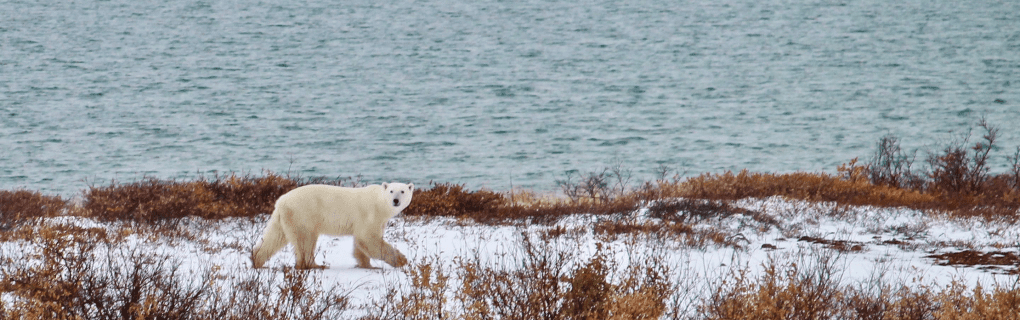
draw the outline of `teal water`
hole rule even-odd
[[[142,177],[185,178],[232,171],[259,173],[262,169],[305,176],[361,176],[364,181],[452,182],[501,190],[514,186],[551,191],[568,170],[588,171],[619,163],[633,170],[633,181],[654,179],[658,165],[674,166],[691,174],[748,168],[760,172],[829,171],[853,158],[870,156],[880,136],[900,135],[905,148],[932,148],[962,136],[983,115],[1002,129],[992,171],[1003,171],[1020,138],[1020,1],[714,1],[555,1],[440,0],[432,1],[215,1],[102,1],[0,0],[0,189],[21,188],[70,195],[93,183],[136,180]]]

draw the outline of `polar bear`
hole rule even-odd
[[[253,249],[251,258],[255,268],[261,268],[266,261],[289,242],[295,246],[295,267],[299,269],[327,268],[314,263],[314,253],[318,237],[322,234],[337,236],[353,235],[355,239],[354,254],[359,268],[371,268],[370,258],[379,259],[394,267],[402,267],[408,262],[403,254],[383,240],[383,229],[388,220],[409,206],[414,190],[414,184],[392,183],[353,188],[324,185],[306,185],[287,192],[277,200],[274,210],[259,242]]]

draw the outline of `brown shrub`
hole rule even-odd
[[[466,191],[463,185],[457,185],[446,183],[433,184],[431,189],[418,191],[414,193],[411,204],[402,213],[411,216],[463,216],[476,217],[494,215],[506,201],[500,194],[485,190],[473,191]]]
[[[953,282],[948,289],[937,295],[935,299],[940,307],[932,313],[936,319],[959,320],[1000,319],[1020,319],[1020,288],[1009,289],[1001,287],[997,287],[989,291],[983,289],[980,284],[974,287],[970,295],[966,293],[966,287],[958,282]]]
[[[706,315],[706,319],[829,319],[836,318],[840,310],[839,303],[842,292],[837,281],[838,271],[833,268],[835,262],[831,256],[819,256],[820,262],[813,270],[796,263],[781,266],[775,261],[771,259],[763,265],[764,273],[756,279],[748,278],[746,269],[738,271],[732,279],[725,280],[712,294],[701,309]]]
[[[438,259],[432,259],[416,264],[408,275],[409,286],[391,289],[381,301],[375,301],[366,319],[529,319],[658,319],[669,310],[665,302],[676,290],[668,277],[670,270],[656,257],[629,267],[614,281],[615,266],[600,244],[595,255],[588,259],[579,259],[571,252],[555,249],[549,241],[534,242],[524,233],[520,255],[506,257],[514,260],[492,264],[478,256],[467,259],[458,258],[456,276],[462,282],[451,287],[446,280],[453,278],[440,267]],[[453,304],[461,307],[443,311],[441,307],[446,303],[443,293],[452,290]]]
[[[934,197],[934,201],[928,205],[909,205],[916,208],[928,208],[952,212],[958,216],[978,216],[988,218],[1004,218],[1012,220],[1020,219],[1020,147],[1011,159],[1012,165],[1009,172],[996,175],[989,174],[988,162],[992,150],[996,149],[998,129],[990,124],[984,118],[976,124],[983,133],[981,142],[970,144],[970,134],[947,145],[937,152],[929,152],[927,158],[929,172],[919,175],[910,171],[911,157],[906,157],[899,149],[898,140],[894,137],[886,137],[882,139],[873,161],[863,168],[873,184],[902,188]]]
[[[736,271],[731,277],[723,280],[699,309],[707,319],[944,319],[1017,319],[1020,314],[1020,286],[998,286],[990,290],[984,289],[979,285],[970,290],[965,285],[955,281],[943,287],[916,283],[912,286],[904,283],[893,285],[878,283],[864,284],[860,286],[843,285],[838,282],[841,273],[833,267],[835,261],[820,255],[818,263],[810,268],[801,263],[777,264],[773,259],[764,264],[765,272],[756,278],[748,277],[746,269]]]
[[[599,239],[605,241],[614,241],[621,235],[649,235],[681,244],[687,246],[697,248],[704,248],[711,244],[732,247],[740,247],[737,237],[711,228],[704,228],[696,229],[690,224],[669,221],[657,222],[650,221],[638,222],[631,220],[621,220],[619,221],[600,221],[593,226],[593,232],[600,237]]]
[[[67,202],[58,196],[48,196],[35,191],[18,190],[14,191],[0,190],[0,232],[7,231],[23,223],[29,219],[43,217],[53,217],[59,215],[67,206]]]
[[[257,196],[267,196],[263,193],[252,192],[254,185],[265,186],[277,179],[274,175],[263,179],[241,178],[230,175],[227,179],[186,181],[160,180],[153,178],[127,184],[113,184],[101,187],[90,186],[85,195],[81,210],[83,215],[106,221],[126,220],[144,223],[164,223],[190,216],[196,216],[206,218],[218,218],[234,216],[250,216],[271,211],[275,198],[297,185],[293,183],[281,184],[273,183],[271,188],[278,190],[262,199],[252,199]]]
[[[581,199],[574,201],[562,199],[539,198],[529,194],[511,201],[510,196],[486,190],[468,191],[461,185],[439,183],[434,185],[430,189],[415,192],[413,201],[403,213],[409,216],[448,216],[470,218],[482,223],[498,223],[528,221],[538,223],[551,223],[566,215],[583,213],[600,214],[611,214],[634,211],[640,205],[637,194],[630,194],[610,200]]]
[[[284,270],[284,282],[277,281],[275,274],[248,269],[226,276],[217,273],[217,267],[213,266],[195,275],[177,269],[181,263],[168,255],[148,252],[141,249],[111,246],[116,240],[102,228],[83,228],[70,225],[43,224],[37,227],[36,236],[29,239],[29,250],[12,254],[0,251],[0,292],[12,294],[14,298],[4,305],[0,318],[37,319],[337,319],[348,308],[348,296],[335,287],[322,291],[320,283],[309,281],[308,271]]]
[[[563,297],[564,302],[561,310],[565,318],[578,319],[605,319],[608,315],[608,306],[611,301],[611,293],[612,285],[607,281],[607,276],[611,270],[607,263],[605,254],[603,253],[601,244],[598,244],[598,249],[596,255],[584,265],[573,270],[572,274],[568,279],[569,288],[565,293]]]
[[[448,289],[448,280],[450,275],[445,273],[437,256],[430,260],[413,264],[405,269],[411,285],[404,294],[390,299],[396,299],[391,304],[396,314],[388,316],[380,315],[367,317],[371,319],[389,319],[393,318],[408,319],[447,319],[448,315],[444,308],[447,298],[445,294]]]
[[[916,152],[908,154],[901,149],[899,143],[899,138],[892,136],[885,136],[880,139],[875,153],[871,160],[865,167],[861,167],[869,180],[874,184],[894,187],[899,188],[919,188],[923,187],[924,181],[911,168],[915,158]],[[851,163],[852,168],[856,162],[855,158]]]
[[[228,174],[211,178],[204,177],[191,181],[164,180],[148,178],[136,182],[124,184],[111,183],[107,186],[89,186],[84,195],[84,201],[80,209],[75,213],[107,221],[124,220],[145,223],[170,223],[183,217],[194,216],[209,219],[217,219],[229,217],[251,217],[272,212],[277,199],[285,193],[299,186],[313,183],[343,185],[348,180],[339,178],[335,179],[313,178],[305,180],[283,176],[268,171],[262,176]]]
[[[912,170],[913,155],[901,151],[898,138],[891,136],[883,137],[871,161],[866,166],[857,166],[857,158],[839,167],[837,175],[798,172],[785,174],[755,173],[744,170],[738,173],[706,174],[684,180],[665,181],[661,179],[653,183],[645,183],[645,187],[638,192],[645,201],[674,198],[729,200],[777,196],[808,201],[830,201],[846,205],[865,205],[887,207],[907,207],[915,209],[944,211],[965,217],[976,216],[994,219],[1020,220],[1020,146],[1012,158],[1013,166],[1008,173],[989,175],[987,162],[991,151],[995,149],[998,129],[983,119],[977,124],[983,132],[982,141],[968,146],[969,136],[947,146],[937,153],[929,153],[927,160],[931,171],[920,174]]]
[[[699,199],[726,200],[735,200],[747,198],[764,198],[774,196],[781,196],[791,199],[811,201],[830,201],[842,204],[884,206],[904,206],[922,208],[930,207],[934,201],[934,197],[914,191],[885,186],[876,186],[864,180],[846,180],[834,175],[823,173],[808,173],[800,172],[784,174],[755,173],[744,170],[737,174],[730,172],[719,174],[705,174],[674,184],[662,184],[656,187],[663,196]]]
[[[962,141],[948,145],[943,149],[941,154],[929,154],[928,161],[932,171],[927,175],[931,178],[930,188],[936,191],[953,195],[962,194],[969,195],[981,192],[984,183],[987,179],[988,168],[987,163],[990,151],[995,147],[998,129],[988,123],[983,117],[977,125],[984,130],[983,141],[975,143],[971,148],[967,146],[970,136],[964,137]],[[973,153],[966,150],[970,149]]]

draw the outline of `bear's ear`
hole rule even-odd
[[[413,191],[414,189],[414,184],[412,183],[411,182],[408,186],[410,191]]]
[[[384,190],[388,190],[389,184],[384,182],[383,184],[382,182],[382,187]]]

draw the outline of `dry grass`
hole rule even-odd
[[[275,200],[288,191],[300,185],[298,180],[267,172],[264,176],[258,177],[248,175],[240,176],[233,174],[215,177],[211,179],[203,178],[191,181],[162,180],[151,178],[136,182],[124,184],[111,183],[107,186],[90,186],[84,195],[84,201],[80,208],[76,208],[74,213],[104,221],[124,220],[151,224],[171,221],[190,216],[195,216],[210,219],[229,217],[245,217],[272,212]]]
[[[472,219],[477,222],[497,224],[502,223],[526,222],[537,223],[551,223],[564,216],[583,213],[598,214],[611,214],[635,211],[640,203],[638,194],[633,193],[612,199],[596,198],[588,198],[568,199],[537,196],[530,193],[514,193],[502,194],[486,190],[468,191],[460,185],[442,183],[433,185],[430,189],[415,192],[414,199],[409,207],[403,211],[406,216],[449,216]]]
[[[393,287],[385,298],[370,305],[366,319],[685,319],[690,318],[727,319],[1015,319],[1020,291],[1015,287],[967,288],[959,284],[943,288],[922,285],[890,287],[871,290],[840,284],[832,263],[769,265],[761,276],[752,279],[738,269],[707,297],[695,301],[683,297],[680,279],[668,276],[678,271],[655,257],[621,269],[601,248],[594,256],[583,258],[550,245],[564,230],[541,235],[522,235],[521,253],[511,261],[493,264],[477,256],[457,260],[454,268],[446,269],[437,259],[416,261],[404,270],[409,279],[402,287]],[[35,223],[11,232],[38,249],[28,253],[4,252],[0,259],[0,291],[18,298],[0,306],[4,318],[177,319],[240,319],[339,318],[351,307],[344,293],[335,288],[324,290],[305,272],[285,270],[282,283],[274,275],[247,270],[228,277],[210,270],[197,274],[182,274],[168,256],[138,251],[116,251],[126,234],[105,229]],[[676,189],[641,189],[613,199],[559,199],[517,195],[509,203],[507,195],[484,191],[467,191],[458,186],[438,185],[419,193],[417,215],[450,215],[496,223],[518,219],[539,220],[527,210],[576,205],[572,210],[599,207],[606,216],[591,228],[602,241],[612,241],[617,234],[654,235],[698,247],[711,243],[737,247],[723,232],[692,229],[697,222],[741,214],[767,226],[777,224],[769,217],[731,204],[736,197],[708,200],[661,198],[649,205],[648,214],[659,223],[613,218],[642,203],[638,200],[654,191],[663,196],[692,181],[659,185]],[[59,213],[64,201],[23,192],[17,199],[26,199],[36,216],[48,217]],[[162,185],[187,195],[186,183],[143,181],[124,190]],[[235,187],[241,189],[271,184],[269,179],[223,178],[220,183],[251,184]],[[706,180],[700,190],[741,190],[740,186],[725,189]],[[788,187],[787,194],[827,194]],[[756,181],[731,174],[732,180]],[[980,256],[982,263],[999,256]],[[129,221],[151,221],[128,215]],[[697,307],[699,315],[683,311]],[[161,199],[155,196],[125,199]],[[626,203],[623,210],[608,209]]]
[[[0,254],[0,292],[17,297],[9,303],[0,298],[0,318],[90,318],[242,319],[337,318],[349,307],[346,295],[333,288],[324,291],[304,272],[286,270],[280,283],[275,276],[247,270],[227,279],[212,270],[196,275],[183,275],[166,256],[138,251],[112,252],[134,228],[117,231],[40,222],[47,218],[67,214],[174,232],[187,216],[214,220],[229,217],[253,217],[269,214],[277,197],[303,184],[359,184],[346,179],[302,179],[266,172],[261,176],[231,174],[187,181],[148,179],[130,183],[88,187],[79,206],[70,207],[65,199],[29,191],[0,191],[0,241],[25,240],[37,251]],[[602,242],[614,241],[618,235],[647,235],[701,248],[709,244],[739,247],[730,234],[694,226],[706,220],[740,215],[749,217],[764,228],[780,224],[772,217],[733,205],[735,200],[778,196],[796,200],[832,202],[852,206],[903,207],[968,217],[1008,220],[1020,220],[1020,147],[1014,155],[1012,171],[991,175],[986,164],[996,146],[997,129],[981,121],[982,142],[970,143],[969,136],[926,155],[927,171],[913,168],[914,154],[901,151],[895,137],[882,138],[871,161],[861,166],[855,159],[837,169],[837,174],[796,172],[780,174],[743,171],[647,182],[637,188],[629,188],[629,172],[618,166],[580,175],[576,172],[557,182],[565,197],[515,191],[468,190],[461,185],[439,183],[418,191],[404,215],[422,218],[448,216],[485,224],[550,224],[567,215],[585,213],[603,217],[589,227]],[[416,261],[405,270],[409,280],[405,287],[391,289],[384,301],[376,301],[366,319],[607,319],[688,318],[678,303],[679,279],[667,277],[674,270],[655,259],[623,269],[622,274],[602,250],[588,259],[548,248],[549,241],[578,230],[554,229],[538,234],[539,240],[523,235],[522,252],[510,266],[486,264],[480,257],[461,259],[451,271],[435,260]],[[868,289],[840,284],[837,272],[826,259],[812,265],[768,263],[760,277],[749,277],[746,270],[737,270],[697,305],[702,319],[1016,319],[1020,312],[1020,287],[968,288],[958,283],[943,287],[924,285],[875,286]],[[1014,253],[962,253],[932,257],[949,264],[997,264],[1009,267],[1019,263]],[[855,244],[806,237],[799,240],[819,242],[842,253],[855,251]],[[643,206],[654,220],[624,219]]]
[[[897,207],[901,206],[927,208],[935,205],[936,198],[919,192],[886,186],[875,185],[864,179],[859,175],[852,175],[849,179],[824,173],[809,173],[801,172],[784,174],[756,173],[745,170],[736,174],[729,172],[721,174],[705,174],[685,180],[679,183],[664,183],[655,186],[656,194],[661,197],[677,197],[697,199],[730,200],[749,198],[763,198],[775,196],[781,196],[791,199],[811,201],[827,201],[851,205],[867,205],[885,207]]]
[[[459,259],[455,262],[456,271],[450,272],[441,268],[442,263],[436,259],[415,262],[408,270],[409,286],[391,289],[384,299],[376,301],[366,319],[657,319],[675,313],[667,301],[678,290],[669,277],[671,270],[659,259],[651,259],[628,267],[619,274],[615,273],[616,267],[600,244],[596,254],[589,258],[579,258],[569,251],[556,249],[548,240],[531,239],[526,233],[522,238],[520,253],[511,257],[512,261],[490,262],[477,256]],[[450,281],[451,277],[459,279],[459,283]]]
[[[804,261],[781,264],[771,259],[763,265],[765,271],[757,277],[749,277],[746,269],[739,270],[723,281],[699,309],[706,319],[1020,319],[1020,282],[987,290],[978,285],[971,289],[956,281],[944,287],[925,284],[917,284],[910,286],[906,284],[886,285],[875,283],[856,285],[843,285],[839,280],[842,271],[835,267],[838,259],[831,255],[815,255],[818,261],[810,263]]]
[[[995,175],[989,174],[986,163],[996,143],[996,129],[981,121],[984,141],[967,148],[965,139],[928,156],[929,172],[920,172],[911,168],[913,160],[899,149],[898,140],[892,137],[883,138],[874,157],[867,165],[859,165],[855,159],[840,167],[837,174],[799,172],[779,174],[743,171],[714,174],[708,173],[686,179],[658,180],[634,189],[628,188],[629,174],[618,166],[584,174],[570,174],[558,183],[566,197],[561,197],[514,191],[502,193],[486,190],[467,190],[464,186],[446,183],[433,183],[430,188],[416,191],[414,200],[403,214],[414,217],[453,216],[485,223],[551,223],[563,216],[581,213],[601,215],[632,212],[649,203],[655,211],[676,210],[669,214],[690,217],[721,214],[734,210],[723,203],[714,207],[699,207],[677,201],[711,200],[724,201],[777,196],[808,201],[823,201],[855,206],[904,207],[953,213],[958,216],[1015,219],[1020,218],[1020,148],[1014,159],[1012,172]],[[345,184],[345,179],[302,180],[267,172],[262,176],[232,174],[188,181],[162,180],[151,178],[132,183],[90,187],[84,194],[82,206],[71,209],[71,214],[92,217],[105,221],[124,220],[152,224],[167,223],[190,215],[211,219],[227,217],[250,217],[271,212],[273,204],[280,195],[298,186],[310,183]],[[44,196],[23,191],[14,192],[4,191],[0,196],[17,197],[21,207],[16,211],[28,215],[39,214],[39,210],[51,210],[62,201],[54,198],[52,204],[43,204]],[[8,225],[12,215],[6,214],[0,226]]]
[[[596,254],[581,257],[573,247],[558,247],[547,239],[540,240],[523,235],[519,252],[494,261],[477,256],[462,256],[455,260],[453,270],[444,269],[445,262],[436,257],[413,262],[406,271],[408,281],[389,286],[387,294],[369,304],[369,314],[361,319],[1016,319],[1020,317],[1020,283],[999,285],[987,290],[979,285],[970,288],[958,282],[943,286],[920,283],[844,283],[839,266],[846,262],[837,251],[820,251],[801,255],[793,261],[767,260],[759,276],[750,276],[749,268],[736,268],[709,286],[707,296],[688,299],[693,288],[683,285],[683,270],[663,264],[663,256],[631,257],[637,264],[624,267],[615,264],[604,243],[597,243]]]
[[[49,217],[53,217],[62,213],[67,206],[67,202],[58,196],[48,196],[35,191],[18,190],[14,191],[0,190],[0,236],[10,231],[35,218]]]
[[[0,318],[5,319],[318,319],[338,319],[348,307],[347,293],[335,287],[323,291],[321,284],[312,281],[308,272],[285,270],[281,283],[273,273],[261,273],[255,270],[244,270],[224,277],[214,266],[194,275],[179,269],[180,263],[170,255],[119,246],[118,236],[100,228],[85,228],[61,224],[42,224],[35,227],[33,238],[28,236],[28,247],[17,252],[0,252],[0,293],[10,294],[17,298],[6,304],[0,299]]]

